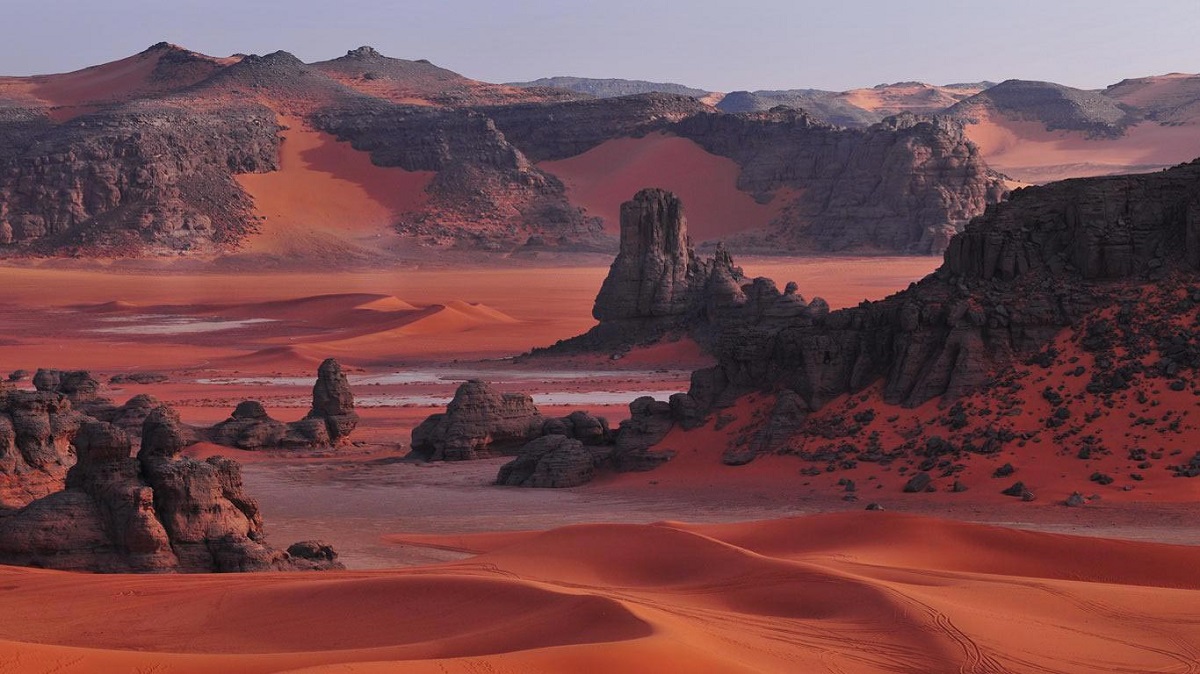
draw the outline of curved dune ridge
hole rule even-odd
[[[1026,532],[897,514],[858,512],[735,524],[578,525],[544,532],[388,537],[394,543],[472,550],[482,554],[459,562],[386,571],[222,576],[100,576],[0,567],[0,662],[12,673],[101,666],[121,671],[238,672],[577,672],[1094,672],[1193,671],[1200,651],[1200,582],[1191,571],[1200,563],[1200,549]]]

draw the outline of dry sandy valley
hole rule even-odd
[[[165,382],[110,384],[116,398],[145,392],[178,407],[187,423],[215,424],[242,399],[258,398],[282,421],[302,417],[316,362],[331,354],[347,365],[363,419],[353,446],[330,452],[279,454],[195,445],[189,455],[237,457],[274,539],[320,538],[335,545],[348,571],[181,577],[94,576],[8,567],[1,570],[0,662],[10,671],[406,671],[423,672],[693,671],[972,672],[1194,671],[1200,637],[1200,588],[1193,577],[1198,531],[1176,489],[1166,501],[1147,493],[1074,511],[1047,501],[1024,505],[979,489],[963,496],[899,493],[897,478],[867,468],[852,474],[859,483],[887,482],[888,489],[862,497],[920,515],[862,512],[862,503],[844,502],[834,478],[806,476],[796,457],[766,457],[742,469],[720,465],[721,433],[706,428],[669,436],[680,457],[654,472],[606,477],[584,487],[545,491],[491,486],[502,459],[457,463],[404,462],[411,427],[446,403],[461,380],[483,376],[506,390],[528,392],[550,416],[582,408],[620,422],[632,397],[685,391],[690,370],[709,361],[693,344],[682,342],[630,352],[617,361],[604,356],[511,362],[508,357],[584,331],[604,267],[521,267],[480,270],[407,270],[395,273],[247,274],[34,266],[4,267],[6,338],[0,369],[87,366],[99,376],[163,373]],[[746,273],[792,280],[837,308],[902,289],[935,267],[933,258],[745,260]]]

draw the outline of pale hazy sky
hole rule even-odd
[[[130,55],[164,39],[215,56],[288,50],[306,61],[331,59],[358,45],[372,45],[389,56],[426,59],[471,77],[496,82],[562,75],[671,81],[714,90],[800,88],[845,89],[903,80],[943,83],[1014,78],[1047,80],[1096,89],[1124,78],[1177,71],[1200,72],[1200,0],[994,0],[798,1],[754,0],[611,0],[592,2],[564,0],[451,0],[419,2],[373,0],[0,0],[0,74],[28,74],[67,71]]]

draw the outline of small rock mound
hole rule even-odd
[[[330,357],[321,364],[313,391],[313,405],[305,418],[296,422],[286,423],[273,419],[260,401],[249,400],[239,403],[229,418],[205,431],[206,438],[217,444],[248,450],[286,450],[327,448],[345,444],[359,421],[349,383],[338,362]]]
[[[589,451],[580,440],[556,434],[537,438],[523,447],[518,458],[502,467],[496,481],[497,485],[529,487],[560,488],[579,486],[592,480],[597,463],[606,453]]]

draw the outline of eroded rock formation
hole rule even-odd
[[[445,413],[432,415],[412,431],[412,452],[428,461],[444,460],[449,461],[470,460],[498,454],[511,453],[531,440],[540,436],[546,421],[527,394],[501,393],[482,380],[471,380],[459,386]]]
[[[485,382],[473,379],[461,385],[444,413],[431,415],[412,433],[412,456],[427,461],[458,461],[505,455],[517,457],[501,468],[496,482],[500,485],[534,487],[571,487],[586,483],[600,470],[631,471],[648,470],[672,458],[675,452],[651,448],[665,437],[676,421],[671,403],[641,397],[630,405],[631,418],[612,431],[606,419],[579,410],[561,418],[544,418],[528,395],[500,393]]]
[[[74,409],[65,395],[49,392],[31,392],[0,389],[0,509],[21,507],[36,499],[62,489],[67,472],[76,462],[76,453],[71,441],[86,416]]]
[[[712,257],[701,259],[695,252],[687,232],[687,222],[680,199],[668,191],[652,188],[639,191],[633,199],[621,205],[621,247],[598,293],[592,314],[600,323],[585,335],[557,344],[550,351],[602,350],[617,351],[636,344],[655,341],[669,334],[688,335],[707,347],[713,338],[715,327],[727,313],[748,314],[762,318],[803,320],[829,312],[827,304],[818,297],[807,303],[792,283],[781,294],[769,278],[747,279],[727,251],[719,247]]]
[[[219,457],[200,462],[179,455],[189,441],[189,434],[171,408],[157,407],[145,418],[138,457],[131,456],[132,443],[124,431],[108,423],[94,420],[83,421],[71,439],[78,461],[67,474],[65,487],[0,518],[0,563],[103,572],[213,572],[337,568],[336,556],[291,555],[265,544],[262,521],[256,502],[245,493],[238,463]]]
[[[764,437],[777,434],[769,428],[795,428],[809,411],[817,410],[836,397],[881,381],[884,401],[913,407],[937,397],[953,400],[985,386],[994,374],[1033,354],[1062,330],[1098,308],[1117,305],[1125,295],[1135,297],[1138,285],[1169,278],[1194,279],[1200,266],[1200,167],[1196,162],[1153,174],[1073,180],[1017,191],[1010,201],[990,208],[953,239],[940,269],[900,294],[852,308],[784,317],[769,311],[785,294],[764,283],[714,321],[713,351],[719,365],[694,373],[689,394],[675,403],[681,408],[710,413],[749,391],[773,391],[791,401],[776,412]],[[771,442],[727,455],[729,462],[741,463],[770,448]],[[1187,363],[1187,336],[1176,350]],[[1169,361],[1171,345],[1160,347]]]
[[[205,437],[214,443],[246,450],[283,449],[309,449],[334,447],[345,444],[360,420],[354,408],[354,398],[347,379],[338,362],[330,357],[320,365],[313,391],[313,405],[305,418],[295,422],[285,423],[272,418],[260,402],[251,400],[240,402],[229,418],[202,432]]]

